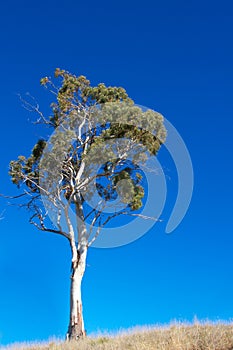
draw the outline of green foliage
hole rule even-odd
[[[24,182],[28,188],[33,192],[39,192],[37,187],[39,184],[39,170],[38,166],[44,149],[46,145],[45,141],[40,138],[32,150],[32,154],[27,158],[24,156],[19,156],[16,161],[11,161],[10,164],[9,174],[13,183],[20,187]]]
[[[92,105],[101,104],[108,102],[120,102],[124,101],[132,104],[133,102],[128,96],[125,90],[121,87],[107,87],[102,82],[95,87],[90,86],[90,81],[86,77],[82,75],[77,77],[64,70],[57,68],[54,75],[56,79],[61,79],[61,85],[58,90],[57,97],[57,101],[52,104],[52,108],[53,114],[50,118],[50,122],[56,127],[62,123],[67,115],[72,111],[73,107],[79,103],[90,106]],[[47,86],[51,85],[51,80],[47,77],[43,77],[40,82],[42,86]]]
[[[51,114],[44,123],[56,130],[50,141],[50,148],[46,148],[46,141],[41,139],[35,144],[29,157],[19,156],[17,160],[10,163],[10,175],[13,183],[19,187],[25,185],[30,193],[39,193],[39,181],[40,165],[48,170],[45,178],[43,179],[47,189],[52,190],[53,185],[52,181],[55,177],[59,181],[60,191],[68,201],[74,202],[74,196],[75,178],[84,160],[86,166],[83,173],[83,177],[91,177],[95,165],[102,164],[101,172],[97,177],[97,189],[104,200],[112,200],[116,194],[121,198],[122,203],[128,204],[128,210],[138,210],[142,205],[142,200],[144,196],[143,177],[134,165],[140,162],[145,162],[149,155],[155,156],[166,138],[166,132],[161,115],[151,110],[144,111],[133,102],[122,87],[107,87],[103,82],[93,87],[85,76],[81,75],[77,77],[64,70],[57,68],[54,74],[55,80],[59,83],[57,88],[48,76],[41,79],[40,84],[56,94],[56,99],[51,105]],[[131,155],[132,163],[127,165],[122,159],[116,157],[118,140],[130,140],[131,144],[135,146],[133,151],[126,151]],[[78,138],[74,130],[78,130],[81,124],[85,130],[84,136]],[[112,145],[103,150],[106,143],[112,141]],[[41,157],[45,149],[46,156]],[[95,117],[98,121],[98,125],[95,124]],[[105,162],[107,152],[108,162]],[[93,195],[90,190],[88,196]],[[60,161],[60,167],[56,166]]]
[[[46,145],[46,143],[43,139],[39,139],[37,143],[34,147],[32,151],[32,156],[33,156],[35,161],[38,160],[40,160],[41,157],[44,149]]]
[[[49,80],[48,77],[45,77],[41,79],[40,82],[41,85],[46,85],[47,84]]]

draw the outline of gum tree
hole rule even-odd
[[[149,155],[156,156],[161,144],[165,141],[166,133],[161,115],[151,110],[144,111],[135,105],[122,87],[107,87],[102,83],[97,86],[92,87],[89,81],[83,76],[75,76],[61,69],[56,69],[54,83],[51,78],[46,77],[41,79],[41,83],[54,97],[54,101],[51,105],[51,115],[47,117],[41,111],[34,99],[30,102],[23,101],[26,108],[37,113],[38,117],[37,122],[51,129],[52,136],[48,140],[39,139],[35,145],[29,157],[19,156],[17,160],[10,163],[10,175],[13,183],[21,190],[20,205],[25,207],[29,212],[29,221],[40,230],[64,236],[69,242],[72,259],[71,264],[70,315],[67,339],[78,339],[85,335],[82,307],[81,288],[82,279],[85,271],[88,248],[97,240],[103,228],[108,227],[108,223],[115,218],[123,215],[132,216],[140,216],[144,219],[149,219],[140,213],[143,203],[145,192],[145,184],[143,180],[143,172],[138,164],[145,162]],[[106,210],[107,206],[111,206],[111,210]]]

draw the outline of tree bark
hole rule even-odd
[[[78,247],[77,254],[77,260],[72,262],[71,286],[70,289],[70,318],[67,336],[67,340],[78,340],[86,335],[84,326],[83,313],[82,301],[81,292],[81,287],[83,275],[85,271],[86,263],[87,247]]]

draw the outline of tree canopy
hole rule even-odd
[[[127,215],[137,212],[142,206],[145,193],[143,182],[143,175],[139,163],[145,163],[149,155],[156,156],[161,144],[165,141],[166,133],[162,115],[151,110],[144,110],[135,104],[122,87],[108,87],[101,83],[96,86],[92,87],[89,80],[83,75],[77,77],[64,70],[57,68],[55,72],[55,83],[51,78],[45,77],[39,82],[55,97],[55,101],[51,105],[51,116],[44,116],[37,103],[33,104],[26,103],[27,107],[38,113],[39,117],[36,122],[45,124],[53,133],[49,140],[39,139],[35,145],[29,157],[20,155],[17,160],[10,162],[10,175],[13,183],[24,190],[25,200],[24,205],[31,211],[30,222],[42,230],[62,234],[69,238],[70,234],[69,228],[72,223],[68,221],[69,208],[75,207],[74,212],[85,223],[88,219],[90,232],[94,227],[98,227],[98,232],[91,240],[91,232],[87,233],[91,243],[96,239],[102,227],[106,225],[112,218],[122,214]],[[111,213],[105,210],[107,205],[111,205],[111,202],[116,203],[116,198],[118,205]],[[46,203],[47,208],[43,209],[41,195]],[[49,214],[54,224],[47,220]]]

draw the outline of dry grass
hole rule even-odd
[[[193,324],[188,324],[178,323],[165,327],[153,327],[141,329],[136,329],[118,334],[114,336],[100,336],[87,338],[78,342],[71,342],[67,343],[60,341],[52,341],[47,343],[21,344],[16,344],[12,346],[5,347],[0,349],[9,350],[75,350],[233,350],[233,323],[202,323],[196,322]]]

